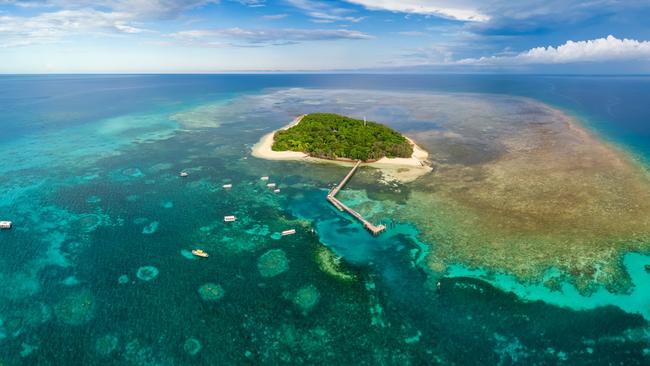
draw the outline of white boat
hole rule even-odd
[[[280,189],[276,189],[272,192],[276,193],[280,193],[281,190]]]
[[[12,222],[10,221],[0,221],[0,229],[10,229],[12,226]]]
[[[261,179],[263,181],[267,181],[269,180],[269,176],[262,176]]]
[[[290,230],[285,230],[281,232],[282,237],[283,236],[292,235],[296,233],[296,230],[294,229],[288,229]]]
[[[180,177],[186,177],[190,174],[186,172],[182,172],[178,175],[180,175]]]
[[[224,216],[224,221],[227,222],[232,222],[236,221],[236,217],[233,215],[227,215],[229,216]]]
[[[224,184],[223,187],[224,189],[228,189],[232,188],[232,184]]]
[[[276,183],[270,183],[266,185],[268,186],[266,187],[270,188],[274,188],[276,187]]]
[[[196,249],[191,251],[191,253],[195,256],[204,258],[208,258],[209,257],[208,253],[200,249]]]

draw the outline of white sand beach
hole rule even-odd
[[[405,136],[409,142],[413,145],[413,155],[409,158],[382,158],[375,162],[361,164],[381,170],[385,180],[394,180],[404,183],[411,182],[424,175],[430,172],[432,169],[427,160],[428,154],[425,150],[420,147],[411,139]],[[271,132],[263,136],[252,148],[252,155],[258,158],[270,160],[291,160],[298,161],[302,160],[311,162],[335,164],[347,166],[352,166],[355,162],[336,160],[331,160],[311,157],[303,152],[285,151],[273,151],[272,148],[275,132],[287,129],[299,123],[305,115],[301,115],[285,126],[277,130]]]

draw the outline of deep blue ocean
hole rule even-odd
[[[258,75],[108,75],[0,76],[0,220],[13,220],[13,229],[0,231],[0,365],[227,365],[234,364],[499,365],[646,365],[650,364],[650,273],[639,269],[650,253],[636,253],[624,260],[637,287],[628,298],[602,292],[591,299],[576,293],[550,295],[537,287],[514,283],[512,278],[488,281],[463,275],[463,268],[443,278],[433,278],[422,265],[429,243],[421,243],[415,226],[401,222],[376,239],[327,205],[323,195],[346,169],[334,166],[308,167],[302,163],[265,161],[250,156],[250,148],[263,135],[283,125],[312,105],[335,108],[334,96],[318,105],[318,93],[341,90],[361,96],[369,91],[397,93],[471,93],[475,95],[506,95],[536,99],[570,114],[602,139],[626,151],[650,168],[650,76],[627,76],[262,74]],[[364,200],[365,192],[381,197],[370,185],[361,185],[347,198]],[[268,175],[283,191],[274,195],[259,177]],[[199,246],[212,254],[208,260],[197,260],[189,251]],[[233,225],[225,225],[222,216],[232,214],[239,218]],[[298,234],[280,238],[279,231],[295,227]],[[385,114],[402,112],[385,105]],[[300,95],[310,92],[309,104]]]

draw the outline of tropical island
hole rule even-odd
[[[304,116],[300,122],[288,129],[276,132],[272,147],[272,151],[296,151],[303,152],[313,157],[332,160],[341,159],[369,161],[376,161],[384,157],[393,158],[410,158],[413,153],[413,147],[405,137],[388,127],[378,123],[355,119],[331,113],[313,113]]]
[[[252,155],[256,157],[271,160],[303,160],[344,164],[360,160],[366,165],[380,169],[386,179],[409,182],[431,171],[427,161],[428,153],[415,144],[411,139],[388,127],[378,123],[356,119],[331,113],[312,113],[297,117],[292,123],[263,137],[253,148]]]

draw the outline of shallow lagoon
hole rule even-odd
[[[464,272],[452,270],[448,278],[429,271],[424,264],[431,245],[420,241],[417,225],[396,221],[385,235],[373,239],[356,223],[332,209],[323,199],[329,186],[345,173],[345,168],[285,162],[267,162],[248,156],[249,147],[263,134],[286,123],[292,116],[319,105],[300,102],[302,95],[320,92],[281,88],[286,104],[263,93],[278,94],[278,90],[256,91],[238,102],[238,96],[206,98],[200,91],[187,100],[156,110],[153,100],[145,111],[121,111],[119,115],[68,126],[59,132],[21,132],[21,136],[0,145],[18,163],[2,165],[0,213],[11,216],[16,228],[1,233],[0,360],[7,364],[114,364],[118,365],[283,363],[424,364],[645,363],[649,360],[648,321],[638,312],[646,298],[594,294],[592,307],[578,297],[554,300],[555,293],[536,292],[518,283],[471,270]],[[408,200],[410,186],[376,185],[377,172],[361,171],[341,198],[375,215],[397,209]],[[416,130],[426,127],[402,117],[407,115],[399,106],[361,107],[374,104],[371,97],[352,110],[345,100],[321,108],[395,118],[397,128]],[[187,260],[185,251],[198,246],[210,253],[209,260]],[[282,253],[281,260],[264,262],[274,276],[262,275],[259,262],[268,253]],[[282,189],[280,196],[268,191],[259,177],[268,174]],[[297,235],[277,238],[272,235],[288,228],[297,228]],[[177,121],[184,111],[197,123],[183,126]],[[223,222],[222,217],[233,213],[240,219],[232,225]],[[631,273],[633,281],[650,277],[638,269]],[[202,291],[219,298],[215,301],[204,301]],[[223,183],[234,182],[233,190],[223,191]],[[188,178],[177,177],[180,170],[191,172]]]

